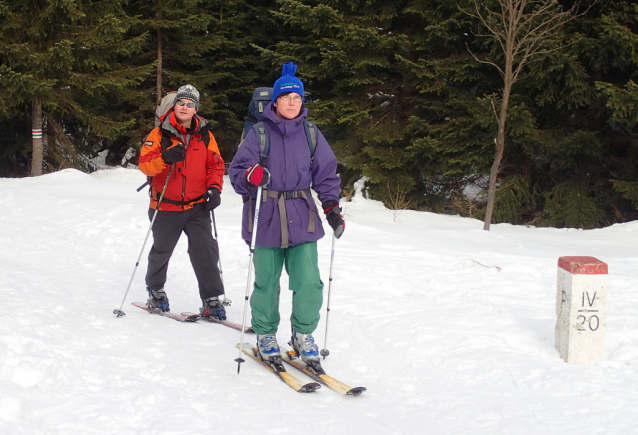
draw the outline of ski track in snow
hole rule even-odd
[[[134,190],[145,181],[138,170],[117,168],[86,175],[72,169],[27,179],[0,179],[0,262],[2,269],[0,296],[4,311],[0,319],[0,433],[15,435],[87,435],[91,434],[188,435],[215,433],[248,434],[488,434],[638,434],[636,371],[638,367],[638,338],[633,313],[638,304],[635,244],[638,222],[587,231],[493,225],[491,232],[482,231],[482,221],[410,211],[395,213],[359,194],[343,207],[348,227],[335,249],[328,342],[329,356],[323,362],[328,373],[354,387],[362,385],[369,390],[359,397],[342,397],[324,387],[312,395],[296,393],[247,358],[237,375],[238,331],[207,323],[183,324],[133,308],[129,302],[145,300],[144,277],[152,237],[148,240],[123,308],[127,315],[118,319],[111,312],[121,304],[148,229],[147,196]],[[561,361],[554,346],[555,303],[557,259],[565,255],[594,255],[609,264],[605,360],[594,366],[573,366]],[[216,218],[227,297],[235,302],[228,310],[230,320],[242,322],[249,252],[240,237],[241,200],[227,182]],[[172,256],[166,288],[173,312],[194,311],[201,305],[183,237]],[[290,296],[283,276],[279,345],[289,341]],[[331,241],[327,236],[319,244],[325,299],[328,295]],[[326,304],[315,337],[320,347],[324,346]]]

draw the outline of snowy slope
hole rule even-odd
[[[0,434],[48,435],[131,434],[139,435],[252,434],[502,434],[638,434],[636,373],[638,364],[636,236],[638,221],[591,231],[528,228],[499,224],[486,233],[477,220],[409,211],[396,213],[358,195],[344,206],[348,229],[336,244],[326,370],[352,386],[365,385],[369,390],[361,396],[345,398],[325,388],[313,394],[296,393],[248,359],[237,374],[239,332],[209,323],[184,324],[152,315],[130,305],[130,301],[145,301],[144,278],[149,239],[124,306],[126,317],[116,318],[111,312],[121,305],[148,227],[146,194],[134,190],[146,180],[138,170],[118,168],[90,174],[67,170],[35,178],[0,180]],[[557,259],[565,255],[591,255],[609,264],[606,358],[595,366],[574,366],[561,361],[554,346],[555,303]],[[235,302],[228,310],[230,319],[241,323],[249,254],[239,235],[241,200],[227,183],[216,217],[227,296]],[[196,311],[200,304],[183,237],[172,258],[166,287],[173,311]],[[321,268],[327,295],[331,241],[328,237],[320,243]],[[290,292],[282,292],[281,345],[288,341]],[[324,347],[325,310],[316,335],[319,346]]]

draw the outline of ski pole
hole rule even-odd
[[[329,276],[329,285],[327,301],[326,324],[325,336],[324,341],[324,347],[320,352],[324,360],[328,356],[330,352],[327,348],[328,328],[330,309],[330,304],[331,290],[333,278],[333,267],[335,252],[335,248],[336,236],[333,232],[331,255]]]
[[[250,292],[251,278],[253,266],[253,257],[256,241],[257,232],[259,215],[262,192],[262,186],[259,186],[257,190],[255,210],[252,235],[250,247],[249,262],[249,268],[245,296],[242,324],[239,348],[239,355],[237,359],[234,360],[238,362],[237,374],[240,374],[240,364],[245,361],[241,356],[242,352],[247,312],[247,305],[249,300]]]
[[[218,265],[222,284],[224,284],[223,279],[223,273],[221,261],[221,257],[220,253],[218,235],[216,226],[215,215],[214,210],[211,210],[212,221],[215,240],[218,245]],[[224,296],[222,301],[222,305],[227,306],[231,305],[232,301]]]
[[[129,291],[136,272],[147,241],[150,234],[166,190],[171,174],[175,165],[173,164],[170,168],[158,202],[157,207],[154,213],[148,230],[141,249],[134,268],[132,275],[130,279],[123,299],[119,309],[114,309],[113,312],[117,317],[121,317],[125,315],[125,312],[123,312],[123,306]]]

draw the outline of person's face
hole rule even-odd
[[[302,106],[303,100],[300,94],[294,93],[290,93],[278,97],[274,105],[276,109],[276,114],[281,117],[287,119],[293,119],[297,117],[300,113]]]
[[[174,107],[175,115],[177,120],[181,125],[190,126],[191,121],[197,110],[195,103],[191,100],[183,98],[176,102]]]

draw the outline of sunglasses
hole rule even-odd
[[[188,108],[192,108],[196,107],[196,103],[192,102],[188,102],[183,100],[178,100],[176,103],[176,105],[180,106],[184,106],[185,104]]]

